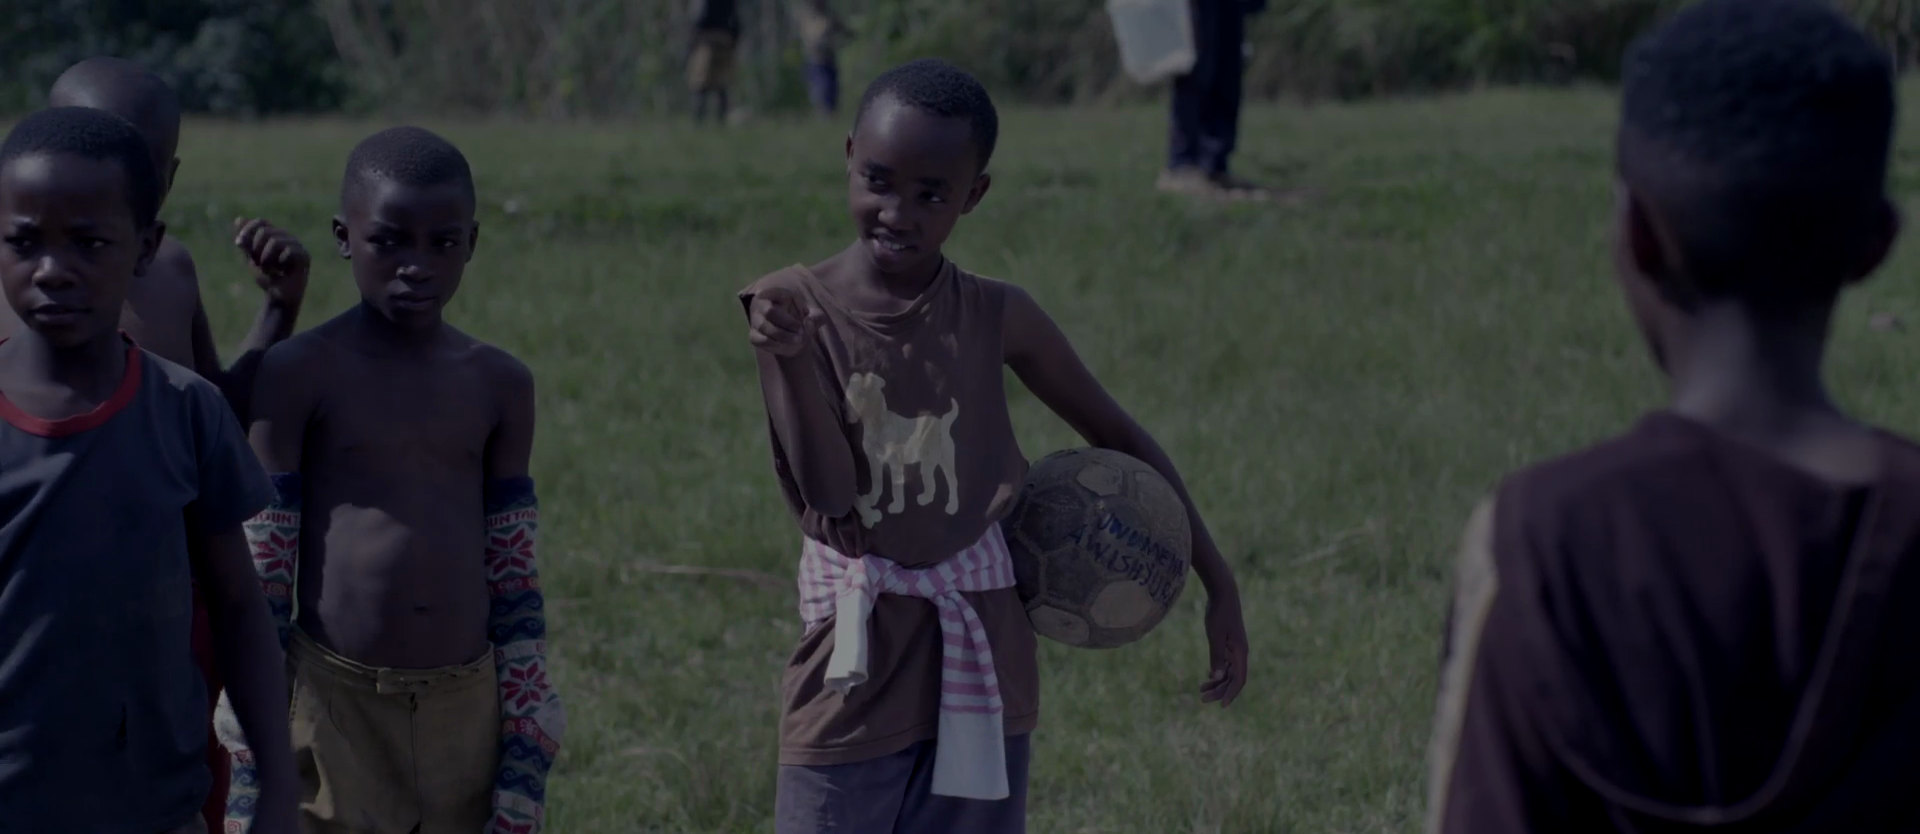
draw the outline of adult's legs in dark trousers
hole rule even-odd
[[[824,115],[833,113],[837,110],[839,82],[836,61],[831,57],[815,58],[807,64],[806,70],[810,98],[817,111]]]
[[[1227,173],[1229,159],[1235,147],[1241,102],[1246,18],[1238,0],[1198,0],[1192,9],[1197,63],[1187,75],[1179,77],[1173,86],[1169,158],[1169,169],[1197,168],[1211,176],[1222,177]]]

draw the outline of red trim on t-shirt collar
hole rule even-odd
[[[0,393],[0,419],[22,431],[42,437],[55,438],[70,436],[96,428],[104,424],[132,402],[139,389],[143,371],[142,352],[130,336],[123,331],[121,335],[127,345],[126,369],[118,386],[107,400],[88,412],[56,420],[49,420],[26,413]]]

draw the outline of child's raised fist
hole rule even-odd
[[[233,222],[236,232],[234,243],[254,270],[257,282],[273,301],[297,305],[304,297],[311,263],[310,254],[293,235],[261,219],[237,219]]]

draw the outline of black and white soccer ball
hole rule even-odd
[[[1156,627],[1177,601],[1184,587],[1191,556],[1191,533],[1186,507],[1168,482],[1147,464],[1119,452],[1091,447],[1056,452],[1032,464],[1019,503],[1004,523],[1019,593],[1036,633],[1057,641],[1083,648],[1113,648],[1136,641]]]

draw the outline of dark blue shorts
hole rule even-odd
[[[898,753],[871,760],[832,766],[780,766],[777,779],[776,834],[1024,834],[1030,755],[1030,733],[1006,738],[1009,797],[999,801],[972,800],[930,794],[936,742],[921,741]]]

